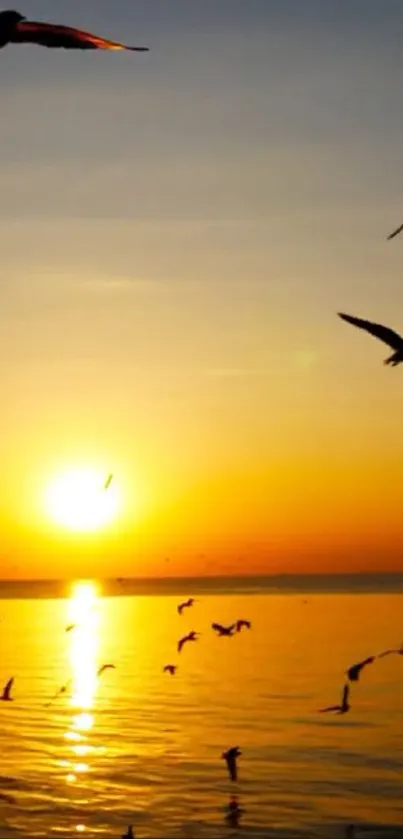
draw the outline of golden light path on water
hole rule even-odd
[[[88,741],[88,736],[94,724],[93,707],[99,680],[97,676],[97,658],[99,642],[99,629],[100,617],[98,607],[98,591],[94,582],[79,582],[74,585],[68,608],[67,622],[75,626],[69,634],[70,642],[69,655],[72,677],[72,686],[70,702],[73,712],[71,723],[64,736],[71,744],[72,759],[65,762],[67,772],[65,781],[69,784],[75,784],[79,777],[90,771],[88,760],[94,750]],[[82,823],[76,826],[77,833],[83,833],[86,829]]]

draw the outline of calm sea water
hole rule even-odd
[[[65,598],[41,599],[45,587],[35,589],[36,599],[25,598],[31,589],[4,587],[0,608],[0,680],[15,676],[14,702],[0,704],[0,837],[120,837],[131,822],[139,839],[150,837],[192,839],[231,837],[343,837],[347,822],[358,824],[357,836],[403,836],[403,657],[391,656],[369,665],[351,692],[352,711],[344,717],[317,714],[317,708],[338,701],[346,667],[385,648],[399,646],[403,638],[403,594],[391,592],[397,581],[372,583],[367,592],[355,582],[334,584],[304,583],[304,590],[277,580],[274,589],[257,580],[236,582],[232,592],[228,583],[168,583],[155,595],[133,594],[129,583],[114,587],[115,596],[106,596],[101,584],[76,583]],[[210,622],[230,623],[239,617],[252,620],[252,629],[232,638],[215,638]],[[220,756],[224,749],[240,744],[239,782],[231,784]],[[231,793],[235,793],[245,811],[238,830],[228,826],[224,817]],[[176,655],[176,639],[195,628],[202,636]],[[198,602],[179,617],[177,602],[197,592]],[[165,663],[179,663],[176,677],[161,672]],[[97,678],[96,668],[111,661],[117,666]],[[58,689],[72,679],[68,690],[46,706]],[[67,633],[64,628],[73,621],[78,626]]]

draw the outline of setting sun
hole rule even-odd
[[[77,468],[65,472],[52,481],[47,490],[45,500],[47,512],[54,522],[69,530],[79,532],[100,530],[116,517],[120,505],[118,489],[115,481],[109,476],[107,484],[104,484],[108,475],[89,468]]]

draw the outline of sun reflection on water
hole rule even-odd
[[[99,612],[97,608],[98,596],[97,586],[92,582],[75,583],[68,607],[68,621],[75,626],[69,637],[69,657],[72,674],[72,692],[70,704],[74,712],[69,729],[65,733],[64,738],[71,744],[69,749],[73,757],[63,764],[67,767],[66,784],[74,784],[92,769],[87,761],[94,750],[88,741],[88,735],[94,725],[93,708],[98,685],[97,670],[97,659],[99,640]]]

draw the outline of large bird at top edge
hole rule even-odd
[[[370,334],[382,341],[392,348],[395,352],[384,361],[384,364],[389,364],[395,366],[403,362],[403,338],[397,333],[391,329],[385,326],[342,313],[338,313],[339,317],[348,323],[365,330]]]
[[[126,50],[142,52],[148,51],[149,47],[135,47],[108,40],[85,31],[62,25],[28,20],[17,11],[8,10],[0,13],[0,49],[10,43],[31,43],[50,48],[78,49],[85,50],[93,49],[116,50]]]

